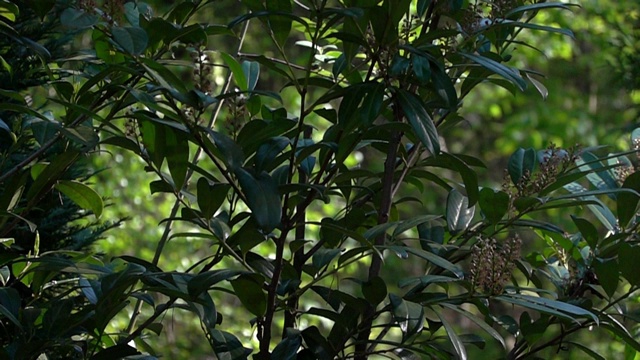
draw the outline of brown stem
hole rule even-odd
[[[285,338],[287,329],[295,327],[295,321],[296,311],[298,307],[298,295],[294,295],[287,301],[287,305],[284,316],[283,338]],[[297,205],[296,210],[297,225],[295,232],[295,240],[304,240],[306,235],[305,220],[306,222],[306,210],[307,204],[301,203]],[[301,277],[302,273],[302,267],[306,261],[304,251],[304,247],[301,247],[293,253],[293,266],[298,277]],[[299,174],[299,181],[302,185],[308,182],[308,177],[302,170]],[[306,128],[303,135],[304,139],[311,139],[312,128]]]
[[[380,207],[378,211],[378,224],[383,224],[388,222],[389,214],[393,200],[392,196],[394,181],[394,175],[396,167],[396,160],[398,147],[402,136],[401,132],[394,131],[391,135],[387,156],[384,167],[384,173],[382,181],[382,197]],[[363,324],[362,329],[358,336],[357,343],[355,349],[355,360],[365,360],[367,357],[367,347],[375,313],[375,307],[369,304],[365,310],[362,317]],[[377,256],[373,256],[369,270],[368,279],[371,280],[379,275],[382,267],[382,259]],[[375,240],[375,246],[380,246],[384,244],[386,234],[382,233]],[[402,120],[402,114],[400,108],[396,105],[394,108],[394,114],[397,122]]]

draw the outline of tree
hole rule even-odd
[[[61,105],[61,125],[52,140],[32,152],[35,160],[53,144],[65,144],[78,153],[91,151],[95,136],[90,127],[100,133],[100,147],[115,146],[135,153],[157,179],[150,186],[152,193],[169,193],[176,199],[174,208],[164,218],[165,229],[152,260],[124,256],[109,262],[62,253],[7,260],[6,267],[29,260],[39,264],[23,273],[27,285],[44,272],[73,276],[72,287],[53,298],[41,323],[26,317],[17,293],[6,291],[3,316],[17,328],[53,326],[52,309],[69,308],[69,297],[78,297],[79,337],[66,333],[56,340],[75,345],[79,357],[111,358],[137,355],[146,345],[144,336],[161,330],[156,321],[170,309],[184,309],[197,315],[216,357],[245,358],[254,351],[256,358],[366,358],[375,354],[400,357],[466,358],[469,345],[485,346],[487,336],[461,334],[451,319],[463,316],[482,330],[505,357],[516,360],[550,349],[577,348],[597,358],[592,349],[570,336],[593,326],[612,332],[632,348],[640,349],[624,322],[632,313],[613,314],[609,311],[636,291],[639,282],[633,272],[638,186],[628,160],[621,154],[599,157],[589,149],[518,149],[508,160],[507,178],[501,190],[478,186],[482,161],[467,154],[450,153],[441,143],[443,129],[456,127],[464,98],[480,83],[490,82],[514,91],[540,85],[533,72],[508,65],[523,28],[571,35],[571,31],[534,22],[539,14],[571,9],[564,3],[501,1],[468,4],[458,1],[274,1],[241,1],[248,10],[225,26],[191,21],[213,1],[182,1],[159,17],[145,3],[106,1],[101,7],[82,1],[59,16],[64,27],[91,32],[92,50],[78,65],[76,57],[58,61],[61,67],[81,66],[79,86],[50,83],[57,91],[52,100]],[[162,271],[158,261],[170,238],[202,238],[210,242],[210,252],[184,271]],[[570,235],[554,223],[537,219],[538,212],[586,206],[609,232],[600,234],[592,221],[575,217],[578,233]],[[253,350],[227,330],[233,321],[222,316],[219,304],[231,295],[248,313],[246,326],[255,329],[257,345]],[[242,52],[244,33],[254,25],[268,35],[273,47],[258,54]],[[110,333],[109,321],[127,308],[126,299],[138,299],[126,331]],[[62,155],[53,160],[35,180],[46,174],[48,190],[62,183],[56,161],[76,161]],[[434,213],[422,213],[424,192],[441,192],[447,204]],[[534,234],[546,242],[542,252],[521,253],[522,243]],[[92,192],[70,199],[96,213],[102,209]],[[238,36],[237,49],[212,51],[223,36]],[[16,174],[33,174],[31,161],[6,171],[0,181]],[[411,262],[412,271],[385,267],[394,255]],[[278,90],[260,83],[263,71],[279,78],[283,88]],[[211,75],[218,66],[229,74],[221,88],[214,88]],[[617,202],[616,216],[598,196],[607,195]],[[39,111],[22,105],[13,109],[46,119]],[[357,157],[363,153],[383,160],[362,162]],[[294,102],[283,101],[283,93],[293,94]],[[24,357],[37,357],[43,349],[38,348]],[[592,182],[595,190],[587,190],[581,180]],[[2,196],[12,198],[17,192],[6,191]]]

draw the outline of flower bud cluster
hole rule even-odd
[[[190,55],[193,62],[193,69],[192,76],[196,89],[208,95],[213,92],[213,84],[212,80],[213,72],[213,63],[211,51],[206,50],[201,46],[196,47],[190,47]]]
[[[521,239],[517,234],[505,240],[501,245],[497,240],[490,238],[487,239],[479,237],[477,242],[472,248],[470,269],[472,285],[475,290],[490,295],[497,295],[503,292],[505,284],[510,280],[512,272],[516,265],[516,261],[520,258],[521,248]]]

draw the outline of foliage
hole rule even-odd
[[[89,186],[63,178],[64,170],[96,146],[126,149],[141,159],[156,179],[150,186],[151,193],[173,194],[176,206],[162,218],[165,229],[152,260],[124,256],[105,262],[84,253],[34,253],[3,259],[22,285],[30,287],[35,299],[24,299],[12,286],[4,287],[0,299],[2,322],[16,334],[4,355],[10,358],[37,358],[42,352],[52,357],[107,358],[157,356],[145,339],[162,331],[161,316],[176,308],[196,314],[216,358],[306,359],[365,358],[375,354],[400,358],[466,358],[475,348],[493,347],[509,360],[535,356],[547,351],[580,350],[594,358],[603,358],[574,335],[593,328],[612,334],[630,349],[640,350],[631,330],[635,310],[624,305],[640,283],[633,266],[637,238],[638,173],[625,154],[601,155],[597,149],[519,149],[508,159],[504,186],[497,190],[482,185],[479,176],[484,162],[468,154],[448,152],[441,133],[458,126],[464,99],[481,83],[492,83],[515,92],[532,86],[544,93],[534,71],[511,66],[522,29],[572,35],[571,31],[536,22],[539,16],[572,8],[567,3],[506,1],[468,3],[456,1],[241,1],[248,11],[225,25],[194,22],[193,18],[214,1],[182,1],[158,16],[143,2],[106,1],[100,8],[82,0],[59,15],[63,26],[90,34],[93,46],[75,57],[44,63],[47,71],[77,69],[77,80],[57,79],[46,84],[54,90],[48,101],[64,107],[53,121],[41,108],[5,102],[3,108],[35,117],[52,129],[28,158],[0,175],[4,199],[13,199],[29,176],[35,177],[26,203],[56,188],[80,206],[99,216],[103,201]],[[163,271],[158,263],[168,241],[177,238],[206,239],[210,252],[183,271]],[[246,327],[255,331],[255,346],[229,331],[237,320],[222,316],[221,301],[232,296],[248,315]],[[578,231],[574,235],[543,216],[552,210],[590,209],[594,218],[572,217]],[[243,34],[255,25],[271,38],[272,48],[259,54],[243,54]],[[429,213],[434,204],[422,203],[432,191],[446,194],[446,204]],[[111,329],[110,323],[117,313],[132,312],[127,329]],[[484,333],[462,333],[454,320],[465,318]],[[235,50],[210,51],[234,35],[239,41]],[[211,78],[218,67],[229,72],[225,83],[217,87]],[[261,83],[264,71],[280,79],[281,89]],[[65,149],[45,164],[44,154],[55,145]],[[13,3],[2,1],[3,13],[16,14]],[[395,256],[410,267],[391,268]],[[292,105],[283,100],[284,92],[296,96]],[[543,242],[542,251],[530,250],[532,242]],[[381,161],[358,162],[362,154]],[[62,275],[66,280],[62,285],[49,281]],[[24,346],[35,339],[42,340],[42,346]],[[13,128],[3,127],[4,135],[15,136]],[[19,92],[5,91],[19,102]],[[633,146],[640,142],[634,130]]]

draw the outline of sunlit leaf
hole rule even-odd
[[[98,219],[101,216],[104,206],[103,200],[97,192],[85,184],[76,181],[68,180],[61,180],[56,184],[55,188],[64,194],[75,203],[82,208],[93,212]]]
[[[446,219],[450,232],[456,233],[465,230],[470,224],[475,213],[475,206],[469,207],[469,201],[467,197],[455,189],[451,189],[447,198]]]

